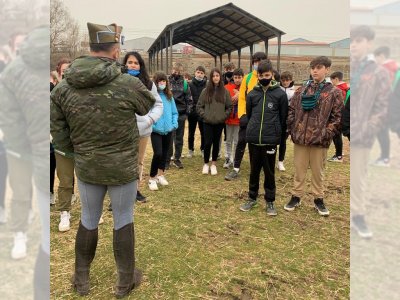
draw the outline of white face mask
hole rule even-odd
[[[199,81],[203,81],[205,79],[201,77],[195,77],[195,79]]]
[[[166,87],[167,86],[163,84],[159,84],[158,86],[159,90],[163,91]]]

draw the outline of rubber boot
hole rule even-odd
[[[119,229],[113,231],[113,241],[114,255],[116,263],[117,268],[118,278],[115,287],[115,294],[116,298],[122,298],[126,296],[130,293],[132,289],[139,286],[141,281],[142,275],[141,271],[135,268],[134,239],[134,226],[132,222]]]
[[[90,230],[86,229],[80,222],[76,237],[75,248],[75,273],[73,277],[73,285],[78,294],[82,296],[88,294],[90,289],[89,278],[90,266],[95,256],[97,246],[98,236],[98,229]]]

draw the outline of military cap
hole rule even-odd
[[[87,25],[89,33],[89,39],[91,44],[117,43],[119,43],[121,37],[122,27],[118,26],[114,23],[109,25],[102,25],[91,23],[88,22]]]

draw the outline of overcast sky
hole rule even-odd
[[[86,22],[105,24],[116,23],[123,26],[123,34],[126,40],[146,36],[156,38],[166,25],[229,3],[229,0],[176,0],[170,1],[150,0],[146,1],[124,0],[104,1],[100,0],[63,0],[63,2],[70,11],[71,15],[80,23],[82,32],[87,32]],[[349,0],[307,0],[303,1],[297,0],[231,0],[232,3],[286,33],[281,39],[285,41],[300,37],[318,42],[331,42],[349,37]]]

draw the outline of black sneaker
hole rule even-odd
[[[225,180],[230,181],[234,180],[234,179],[238,178],[239,174],[239,172],[238,172],[233,169],[225,176]]]
[[[327,216],[329,215],[329,211],[325,206],[322,198],[316,198],[318,199],[314,199],[315,208],[321,216]]]
[[[146,197],[141,194],[139,190],[137,190],[136,200],[139,202],[144,203],[146,202]]]
[[[250,199],[246,202],[246,203],[240,206],[240,210],[245,212],[249,211],[254,207],[256,206],[257,202],[256,200]]]
[[[267,215],[274,216],[278,215],[277,214],[277,212],[274,205],[274,202],[266,202],[267,206],[266,207]]]
[[[362,215],[355,215],[357,216],[353,216],[351,220],[351,227],[356,230],[360,237],[367,239],[373,238],[372,237],[373,235],[371,231],[370,232],[365,222],[364,216]]]
[[[174,165],[179,169],[183,169],[183,165],[179,159],[175,159],[174,161]]]
[[[112,205],[110,201],[108,208],[108,211],[112,211]]]
[[[296,207],[300,206],[301,202],[300,198],[296,196],[292,196],[290,200],[284,207],[285,210],[288,211],[294,211]]]

